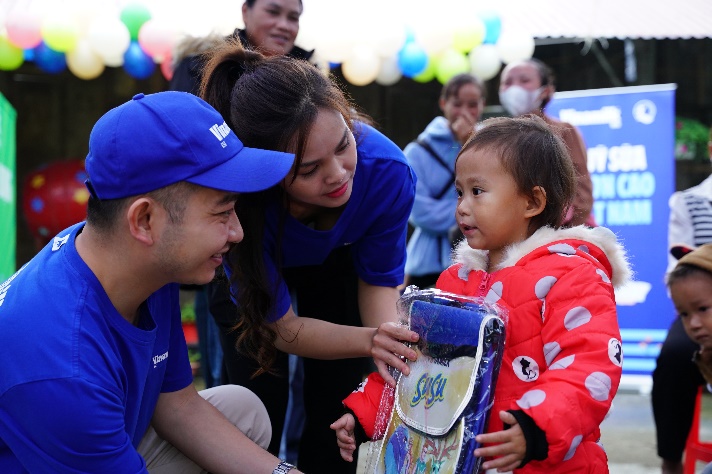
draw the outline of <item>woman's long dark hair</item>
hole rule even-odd
[[[290,183],[296,179],[309,134],[320,110],[335,110],[341,114],[349,127],[353,128],[353,120],[363,117],[335,83],[308,62],[284,56],[265,57],[258,53],[243,48],[238,39],[230,39],[208,52],[200,90],[201,97],[218,110],[245,146],[280,151],[295,152],[295,164],[292,174],[284,180]],[[241,195],[236,205],[236,211],[244,229],[244,240],[229,251],[227,262],[232,272],[230,286],[237,303],[237,350],[255,359],[261,368],[258,373],[270,371],[277,353],[274,343],[276,336],[291,341],[298,335],[276,334],[266,323],[267,316],[275,319],[283,316],[274,314],[276,281],[269,281],[263,257],[264,248],[263,244],[266,210],[269,203],[282,203],[283,211],[277,229],[275,259],[277,267],[281,267],[281,239],[283,224],[289,209],[288,198],[279,185],[265,191]]]

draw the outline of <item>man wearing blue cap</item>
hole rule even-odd
[[[86,167],[90,194],[86,222],[67,228],[0,287],[0,470],[4,473],[35,472],[187,472],[284,473],[293,468],[262,449],[268,445],[272,431],[266,411],[255,395],[240,386],[223,386],[200,392],[195,391],[180,319],[177,284],[208,284],[228,249],[242,239],[243,232],[233,207],[239,193],[263,190],[278,183],[291,168],[294,155],[245,147],[215,110],[199,98],[184,92],[164,92],[145,96],[141,94],[102,116],[91,131]]]

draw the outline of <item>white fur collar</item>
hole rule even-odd
[[[604,227],[589,228],[583,224],[572,228],[556,229],[549,227],[543,227],[539,229],[529,238],[522,242],[512,245],[505,249],[503,260],[495,270],[512,266],[523,257],[538,248],[551,242],[569,239],[574,239],[586,241],[598,247],[604,252],[610,263],[612,270],[611,280],[615,289],[622,286],[632,277],[632,273],[625,250],[622,245],[618,243],[616,235],[610,230]],[[464,238],[457,245],[453,253],[453,263],[462,264],[464,272],[468,273],[474,270],[487,270],[488,252],[484,250],[473,249],[468,246],[467,242]]]

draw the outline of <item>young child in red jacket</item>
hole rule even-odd
[[[570,157],[557,133],[536,116],[488,119],[465,143],[456,161],[457,221],[464,238],[454,251],[454,264],[442,273],[435,287],[452,293],[484,298],[505,308],[509,315],[503,361],[495,391],[495,402],[486,434],[478,434],[476,440],[483,445],[473,455],[486,458],[483,468],[520,473],[608,473],[607,456],[600,442],[600,425],[609,410],[619,385],[622,368],[622,352],[613,287],[623,286],[631,274],[624,250],[610,229],[581,227],[561,228],[561,222],[574,193],[575,177]],[[384,381],[375,373],[343,402],[351,411],[332,424],[343,459],[352,460],[355,447],[356,418],[366,434],[371,437]]]

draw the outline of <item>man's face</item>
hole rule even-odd
[[[161,220],[162,228],[156,243],[155,256],[160,270],[169,281],[187,284],[207,284],[214,278],[216,268],[222,264],[224,255],[232,245],[241,241],[244,235],[243,230],[234,210],[236,194],[200,187],[190,194],[180,223],[172,223],[167,215]]]
[[[252,7],[248,7],[247,3],[243,4],[242,10],[246,33],[255,48],[266,55],[284,55],[290,52],[294,45],[295,40],[299,30],[299,21],[302,10],[301,0],[256,0]]]

